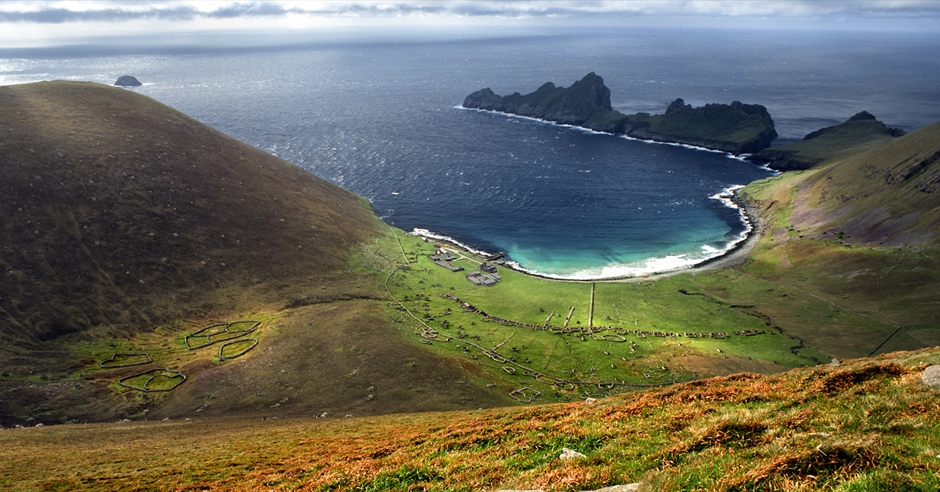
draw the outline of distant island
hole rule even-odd
[[[126,87],[131,86],[142,86],[142,84],[136,77],[128,75],[121,75],[113,85]]]
[[[578,126],[601,132],[626,135],[630,137],[644,140],[691,145],[735,154],[754,153],[766,148],[777,135],[772,118],[764,106],[735,101],[730,104],[709,104],[695,109],[680,98],[673,101],[662,114],[637,113],[627,116],[611,108],[610,91],[605,85],[602,78],[591,72],[568,88],[558,87],[549,81],[532,93],[524,95],[517,92],[507,96],[499,96],[487,87],[465,97],[462,107],[499,112],[535,118],[562,124]]]

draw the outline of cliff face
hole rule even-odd
[[[736,154],[757,152],[769,146],[771,141],[777,136],[772,118],[764,106],[735,101],[730,104],[708,104],[702,107],[696,108],[684,103],[683,99],[676,99],[669,106],[663,115],[636,114],[629,117],[635,125],[633,129],[626,132],[631,137],[657,141],[680,143],[708,148]]]
[[[499,96],[488,88],[470,94],[463,103],[463,107],[502,112],[541,119],[561,124],[582,126],[596,130],[614,133],[620,129],[626,118],[623,114],[611,109],[610,91],[605,85],[602,78],[592,72],[568,88],[557,87],[551,82],[546,83],[532,93],[523,95],[518,92],[508,96]]]
[[[700,108],[694,108],[677,98],[661,116],[642,113],[627,116],[611,108],[610,91],[604,84],[603,79],[592,72],[568,88],[557,87],[550,81],[532,93],[523,95],[518,92],[508,96],[499,96],[488,88],[470,94],[463,103],[463,107],[502,112],[541,119],[557,123],[579,126],[602,132],[622,134],[641,139],[695,145],[724,151],[736,154],[756,152],[769,146],[771,140],[777,136],[772,119],[764,106],[746,104],[736,101],[730,104],[709,104]]]

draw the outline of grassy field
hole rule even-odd
[[[381,490],[478,491],[505,488],[559,490],[581,490],[640,481],[646,490],[836,490],[841,491],[936,490],[940,485],[940,412],[936,404],[937,392],[919,382],[924,366],[940,363],[938,350],[926,350],[766,376],[747,374],[704,380],[589,402],[471,411],[341,419],[202,419],[57,426],[0,431],[0,481],[6,490]],[[558,458],[564,446],[583,453],[587,457],[565,461]]]
[[[602,396],[652,385],[672,383],[741,370],[769,373],[829,361],[831,357],[804,346],[801,341],[785,335],[746,306],[720,298],[729,284],[744,292],[766,291],[768,286],[756,280],[742,285],[713,273],[675,276],[655,281],[612,283],[562,282],[532,277],[501,267],[502,280],[490,287],[471,284],[465,274],[478,269],[482,259],[453,249],[459,258],[452,263],[465,269],[454,273],[429,260],[438,245],[397,231],[409,269],[396,269],[388,278],[392,321],[407,326],[413,339],[442,355],[476,362],[503,392],[526,389],[522,401],[563,401],[579,397]]]
[[[231,355],[248,350],[235,359],[219,358],[221,343],[208,345],[191,335],[216,321],[207,320],[178,323],[120,338],[90,338],[65,344],[74,359],[85,362],[69,374],[32,375],[26,380],[37,388],[50,384],[70,387],[62,398],[92,392],[96,397],[91,409],[25,406],[16,416],[19,422],[72,423],[101,405],[122,408],[123,418],[245,415],[291,417],[327,414],[371,415],[412,409],[475,408],[495,405],[564,402],[611,395],[735,372],[773,373],[845,358],[925,346],[936,333],[928,325],[897,325],[898,321],[872,309],[863,296],[826,293],[827,270],[781,269],[779,256],[767,267],[765,257],[780,254],[776,246],[760,245],[749,263],[741,267],[627,282],[562,282],[537,278],[500,267],[501,280],[493,287],[477,286],[466,280],[466,273],[477,270],[484,259],[453,249],[462,272],[451,272],[428,259],[439,245],[388,227],[387,234],[360,248],[352,264],[363,297],[294,304],[279,311],[244,313],[232,319],[259,320],[258,329],[239,337],[214,328],[216,339],[233,343],[221,353]],[[183,385],[171,374],[160,374],[150,385],[172,387],[172,392],[141,392],[153,368],[176,370],[193,377]],[[117,354],[147,354],[153,364],[123,367],[100,367]],[[865,253],[880,258],[887,253]]]

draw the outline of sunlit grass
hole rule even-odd
[[[0,481],[26,489],[132,489],[136,487],[197,489],[340,490],[493,490],[497,488],[581,490],[642,480],[650,490],[818,490],[934,490],[940,483],[940,411],[935,403],[936,392],[919,383],[922,367],[940,362],[940,354],[935,349],[836,367],[825,366],[772,376],[744,375],[718,378],[584,403],[453,413],[433,413],[354,419],[255,421],[238,420],[147,422],[46,427],[0,431]],[[564,446],[584,453],[586,458],[563,462],[557,458]]]

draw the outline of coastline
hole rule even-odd
[[[736,193],[730,198],[740,210],[751,227],[745,238],[722,255],[707,259],[686,268],[681,268],[637,276],[628,276],[593,279],[563,279],[540,274],[514,267],[510,264],[504,264],[503,267],[531,277],[562,282],[588,283],[603,282],[613,283],[634,282],[639,282],[658,279],[685,273],[697,273],[725,268],[730,268],[744,263],[759,240],[764,230],[763,220],[751,204],[739,199]],[[478,251],[444,237],[434,234],[426,235],[413,232],[409,233],[445,244],[450,248],[478,256],[486,256],[486,252]]]
[[[723,255],[700,262],[689,269],[672,272],[664,272],[663,275],[686,272],[698,272],[738,266],[744,263],[759,240],[764,230],[763,220],[752,205],[739,199],[736,194],[732,199],[742,212],[751,225],[752,229],[747,235],[745,239]]]
[[[626,275],[591,279],[587,278],[572,279],[543,274],[525,269],[510,261],[502,266],[531,277],[564,282],[637,282],[666,277],[682,273],[693,273],[731,267],[744,263],[762,233],[762,221],[750,205],[737,197],[737,190],[745,186],[739,185],[724,191],[731,191],[730,196],[720,198],[731,202],[741,212],[744,222],[751,227],[743,239],[721,255],[701,261],[690,266],[639,275]],[[540,123],[602,135],[606,135],[649,144],[684,147],[693,150],[721,154],[730,159],[746,161],[750,154],[746,153],[737,154],[725,150],[675,141],[636,137],[623,133],[612,133],[579,125],[565,124],[545,119],[502,111],[456,105],[454,109],[474,111],[533,121]],[[410,234],[437,241],[459,250],[478,256],[490,256],[487,252],[476,250],[449,237],[431,232],[425,229],[415,228]],[[766,165],[760,166],[772,172],[780,173]]]

